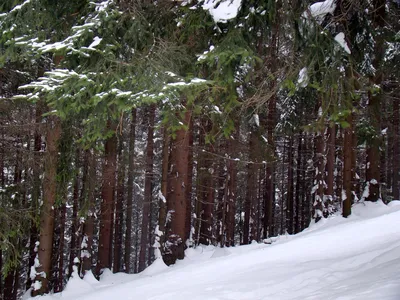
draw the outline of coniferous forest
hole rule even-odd
[[[106,267],[115,272],[139,273],[159,257],[168,265],[184,258],[184,250],[201,244],[228,247],[256,242],[272,243],[278,235],[299,233],[309,225],[340,211],[347,218],[355,202],[400,200],[400,111],[400,2],[396,0],[179,0],[57,0],[1,0],[0,7],[0,293],[3,300],[14,300],[30,289],[33,296],[62,291],[73,272],[100,274]]]

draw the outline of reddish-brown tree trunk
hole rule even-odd
[[[96,273],[99,275],[102,269],[107,268],[111,268],[111,262],[110,255],[111,257],[112,218],[114,203],[114,193],[116,180],[115,175],[116,170],[117,148],[117,139],[115,133],[115,125],[108,121],[108,129],[113,131],[113,135],[105,141],[105,153],[103,169],[103,177],[101,197],[102,197],[100,222],[99,243],[98,261],[96,268]]]
[[[37,275],[35,280],[39,282],[37,285],[38,289],[33,290],[32,295],[34,296],[43,294],[49,292],[49,281],[51,277],[51,262],[54,227],[54,213],[53,208],[56,198],[56,188],[57,184],[56,179],[57,171],[58,149],[58,143],[61,131],[60,120],[56,117],[52,116],[48,118],[48,122],[49,122],[46,135],[46,143],[47,141],[43,192],[43,203],[41,208],[40,225],[40,231],[38,255],[40,265],[36,270]]]
[[[178,259],[183,259],[184,255],[185,241],[184,241],[186,230],[186,207],[187,203],[186,194],[188,167],[189,151],[189,139],[184,129],[181,129],[176,132],[176,137],[172,142],[172,146],[170,156],[170,165],[169,180],[167,198],[167,216],[169,233],[168,231],[167,235],[166,250],[163,257],[164,261],[167,265],[173,264]],[[183,122],[184,126],[188,126],[191,118],[191,112],[187,109]]]

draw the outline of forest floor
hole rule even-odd
[[[387,206],[381,203],[368,203],[354,205],[352,217],[345,219],[338,215],[312,225],[302,233],[291,236],[281,236],[272,244],[254,244],[231,248],[198,247],[186,251],[186,258],[171,267],[166,267],[159,259],[142,273],[135,275],[104,273],[99,283],[90,273],[83,280],[76,276],[71,279],[63,293],[45,296],[40,300],[122,300],[126,299],[139,300],[164,300],[168,299],[213,300],[263,299],[274,300],[297,299],[301,300],[310,299],[322,300],[329,299],[396,300],[400,299],[400,201],[393,201]]]

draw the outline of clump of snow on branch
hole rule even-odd
[[[211,15],[216,23],[226,23],[227,21],[236,17],[241,7],[242,0],[205,0],[201,7],[205,10],[208,10]]]
[[[345,36],[343,32],[341,32],[337,34],[334,39],[348,54],[351,54],[351,51],[345,39]]]

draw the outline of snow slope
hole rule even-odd
[[[388,207],[381,203],[371,203],[359,204],[353,207],[353,215],[347,219],[337,216],[324,220],[295,236],[281,236],[274,244],[256,244],[226,249],[203,247],[188,250],[184,260],[169,268],[158,260],[141,274],[133,275],[104,273],[99,283],[91,275],[82,280],[75,276],[62,294],[56,294],[43,297],[43,300],[73,300],[146,299],[150,300],[179,299],[201,300],[256,299],[280,300],[289,299],[325,299],[400,300],[400,201],[392,201]]]

